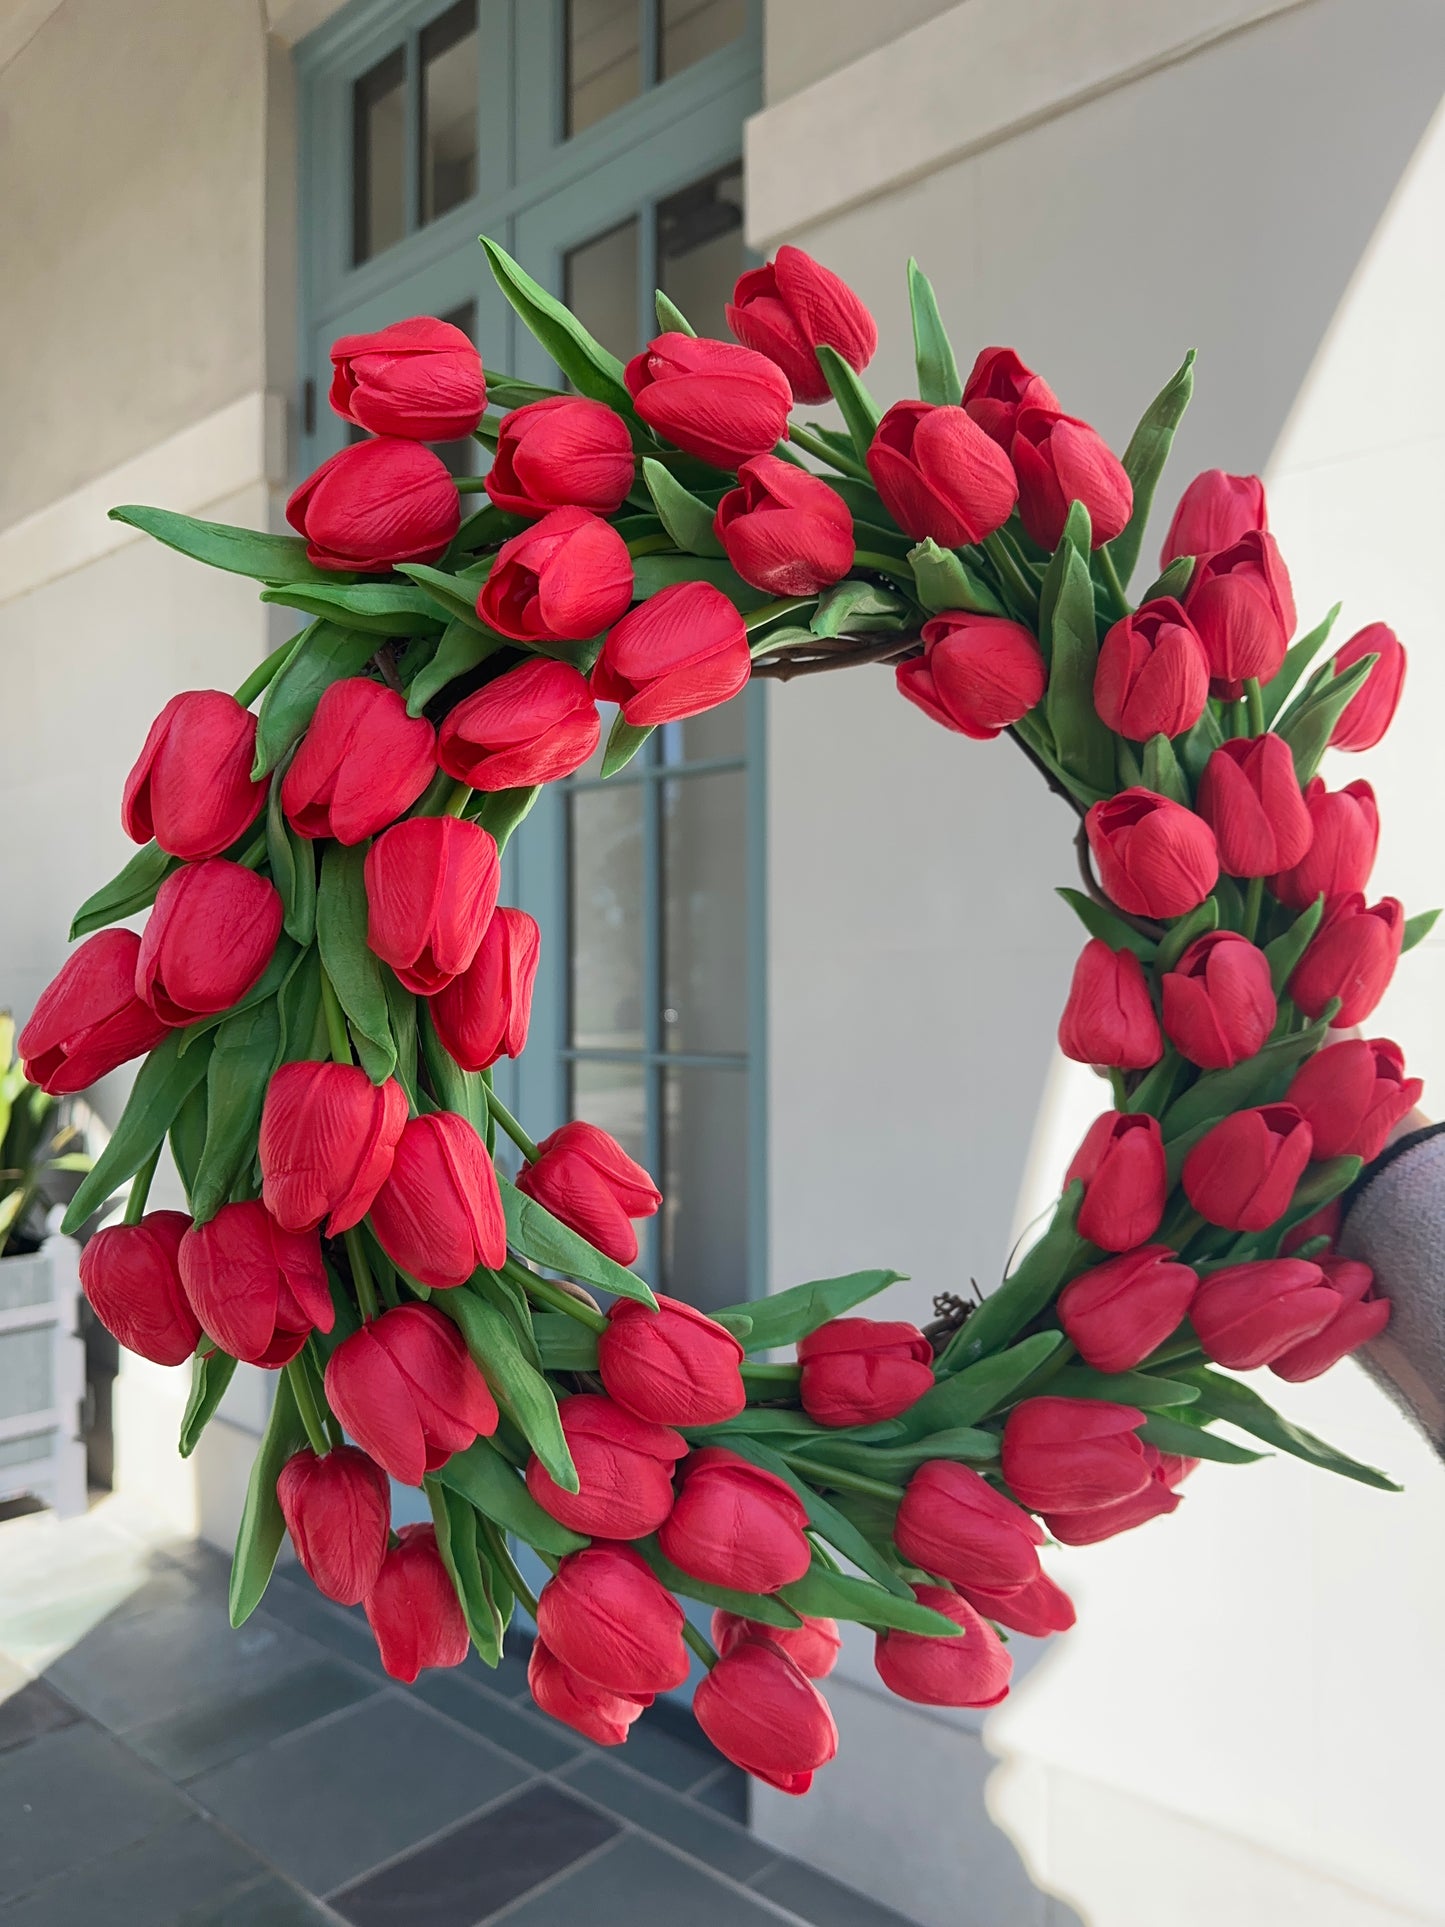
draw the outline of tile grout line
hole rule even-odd
[[[610,1818],[619,1820],[618,1832],[525,1891],[499,1909],[479,1917],[470,1927],[499,1927],[523,1905],[536,1899],[575,1874],[604,1858],[615,1850],[631,1828],[617,1816],[608,1814]]]
[[[484,1803],[411,1843],[404,1848],[327,1890],[325,1898],[329,1900],[367,1882],[515,1799],[549,1777],[540,1770],[531,1768],[530,1777]]]

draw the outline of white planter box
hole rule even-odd
[[[37,1253],[0,1259],[0,1502],[27,1495],[44,1500],[62,1517],[82,1513],[86,1505],[86,1454],[80,1434],[80,1411],[85,1389],[85,1347],[77,1331],[78,1247],[68,1238],[52,1234]]]

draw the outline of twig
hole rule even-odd
[[[396,668],[391,643],[385,643],[376,652],[372,659],[388,688],[398,694],[404,693]]]

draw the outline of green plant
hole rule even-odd
[[[15,1027],[12,1015],[0,1012],[0,1146],[0,1257],[19,1245],[37,1245],[43,1233],[43,1214],[56,1200],[47,1195],[46,1180],[55,1174],[88,1172],[94,1159],[74,1147],[81,1141],[78,1127],[64,1120],[61,1103],[28,1081],[14,1051]]]

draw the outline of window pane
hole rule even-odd
[[[358,265],[401,239],[405,231],[404,194],[404,136],[405,115],[404,54],[399,48],[355,82],[353,96],[353,261]]]
[[[462,0],[423,30],[420,40],[422,78],[420,140],[421,220],[427,223],[462,203],[476,193],[479,63],[476,0]]]
[[[579,1061],[572,1065],[571,1115],[608,1130],[630,1157],[647,1167],[645,1073],[639,1064]]]
[[[566,132],[570,136],[581,132],[636,97],[641,92],[640,19],[638,0],[568,0],[566,47]]]
[[[734,164],[677,192],[656,205],[658,284],[700,334],[728,338],[724,309],[744,265],[742,164]]]
[[[747,1074],[741,1070],[688,1068],[665,1071],[663,1101],[664,1155],[660,1186],[664,1194],[662,1221],[662,1287],[667,1293],[705,1309],[715,1309],[747,1296]]]
[[[638,308],[639,242],[638,221],[635,217],[568,252],[565,263],[564,301],[602,345],[626,360],[638,350]]]
[[[665,80],[741,37],[746,27],[747,0],[662,0],[660,23],[659,77]]]
[[[642,784],[633,784],[574,792],[569,798],[571,925],[571,1043],[575,1048],[638,1049],[643,1046],[643,803]]]
[[[714,709],[682,721],[662,724],[657,731],[662,762],[668,766],[724,758],[743,758],[746,754],[747,706],[745,692]]]
[[[664,890],[663,1036],[665,1048],[689,1052],[746,1052],[747,1044],[746,798],[743,772],[735,771],[668,780],[662,787]]]
[[[465,437],[455,441],[432,445],[453,475],[469,475],[475,472],[482,447],[471,437]],[[468,301],[440,316],[442,320],[458,328],[475,341],[476,335],[476,312],[474,302]]]

